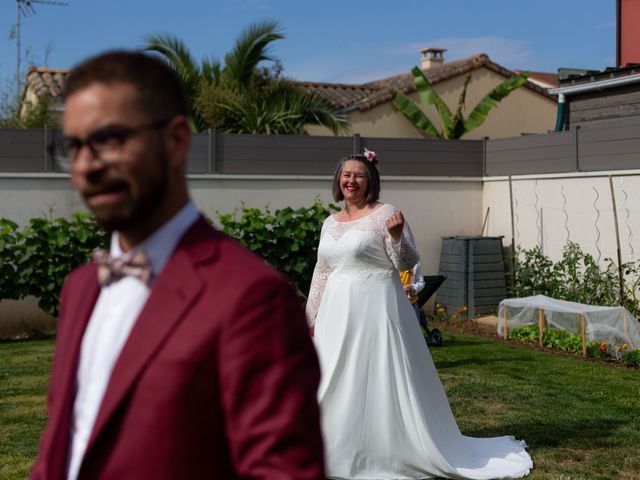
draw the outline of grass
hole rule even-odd
[[[45,397],[54,344],[53,339],[10,343],[0,343],[0,478],[8,480],[27,478],[37,451],[38,440],[46,422]]]
[[[510,434],[528,441],[535,468],[528,478],[532,480],[640,479],[640,371],[614,368],[573,358],[560,357],[478,337],[444,333],[444,347],[431,350],[462,432],[467,435],[483,437]],[[53,346],[53,340],[0,344],[0,478],[9,480],[26,478],[36,453],[38,439],[45,422],[44,399]]]
[[[640,479],[640,371],[615,368],[574,358],[560,357],[479,337],[445,333],[443,349],[432,348],[431,352],[448,394],[451,405],[462,432],[467,435],[481,437],[511,434],[526,441],[534,462],[534,469],[528,478],[532,480]]]

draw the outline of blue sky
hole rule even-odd
[[[171,33],[183,40],[197,59],[210,56],[221,58],[230,49],[241,30],[252,22],[269,19],[279,21],[287,38],[274,43],[272,53],[281,60],[286,75],[300,80],[355,83],[374,80],[406,71],[419,62],[419,49],[427,47],[446,48],[445,60],[452,60],[479,53],[486,53],[496,62],[508,68],[554,72],[560,67],[602,69],[615,63],[615,0],[538,0],[534,2],[498,0],[459,0],[455,1],[409,0],[398,1],[322,0],[313,2],[306,0],[182,0],[68,0],[68,7],[34,3],[35,14],[21,19],[22,63],[55,68],[68,68],[88,55],[110,48],[134,48],[141,45],[146,34]],[[15,75],[16,61],[16,41],[9,38],[16,20],[15,0],[3,0],[0,7],[0,78],[5,89]]]

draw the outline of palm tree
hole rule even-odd
[[[469,116],[465,119],[462,112],[465,105],[466,91],[471,78],[469,73],[465,78],[463,87],[454,116],[449,108],[433,88],[420,68],[414,67],[412,71],[413,78],[421,103],[425,105],[434,105],[444,128],[440,131],[421,109],[409,98],[397,89],[393,102],[393,106],[406,116],[418,129],[442,139],[457,139],[481,125],[486,119],[489,113],[498,103],[512,92],[523,85],[529,76],[528,72],[512,76],[490,91],[475,107]]]
[[[346,121],[327,100],[304,91],[293,82],[280,77],[281,68],[277,60],[268,53],[271,42],[284,38],[278,22],[266,21],[250,25],[238,38],[232,50],[224,56],[224,65],[214,59],[205,59],[199,66],[184,44],[177,38],[165,35],[153,35],[145,38],[146,43],[144,50],[159,52],[176,71],[182,80],[192,111],[192,127],[196,132],[212,128],[220,131],[236,133],[303,133],[305,124],[324,125],[337,134],[346,130]],[[263,62],[274,62],[271,69],[259,65]]]

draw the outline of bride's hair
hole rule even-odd
[[[340,188],[340,179],[344,163],[349,160],[355,160],[363,163],[366,167],[368,181],[366,197],[368,203],[373,203],[379,199],[380,187],[380,176],[378,170],[373,162],[369,160],[367,156],[363,154],[358,154],[354,153],[346,156],[340,161],[335,171],[333,181],[332,190],[334,201],[341,201],[345,199]]]

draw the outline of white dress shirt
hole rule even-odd
[[[150,294],[150,288],[139,280],[132,277],[125,277],[106,286],[102,287],[82,340],[77,376],[77,386],[70,429],[70,444],[67,476],[68,480],[76,480],[79,470],[112,370],[135,323]],[[183,234],[198,218],[199,214],[193,203],[189,202],[176,215],[135,248],[145,251],[151,264],[153,276],[159,275]],[[123,256],[118,235],[115,231],[112,236],[110,252],[112,257]]]

